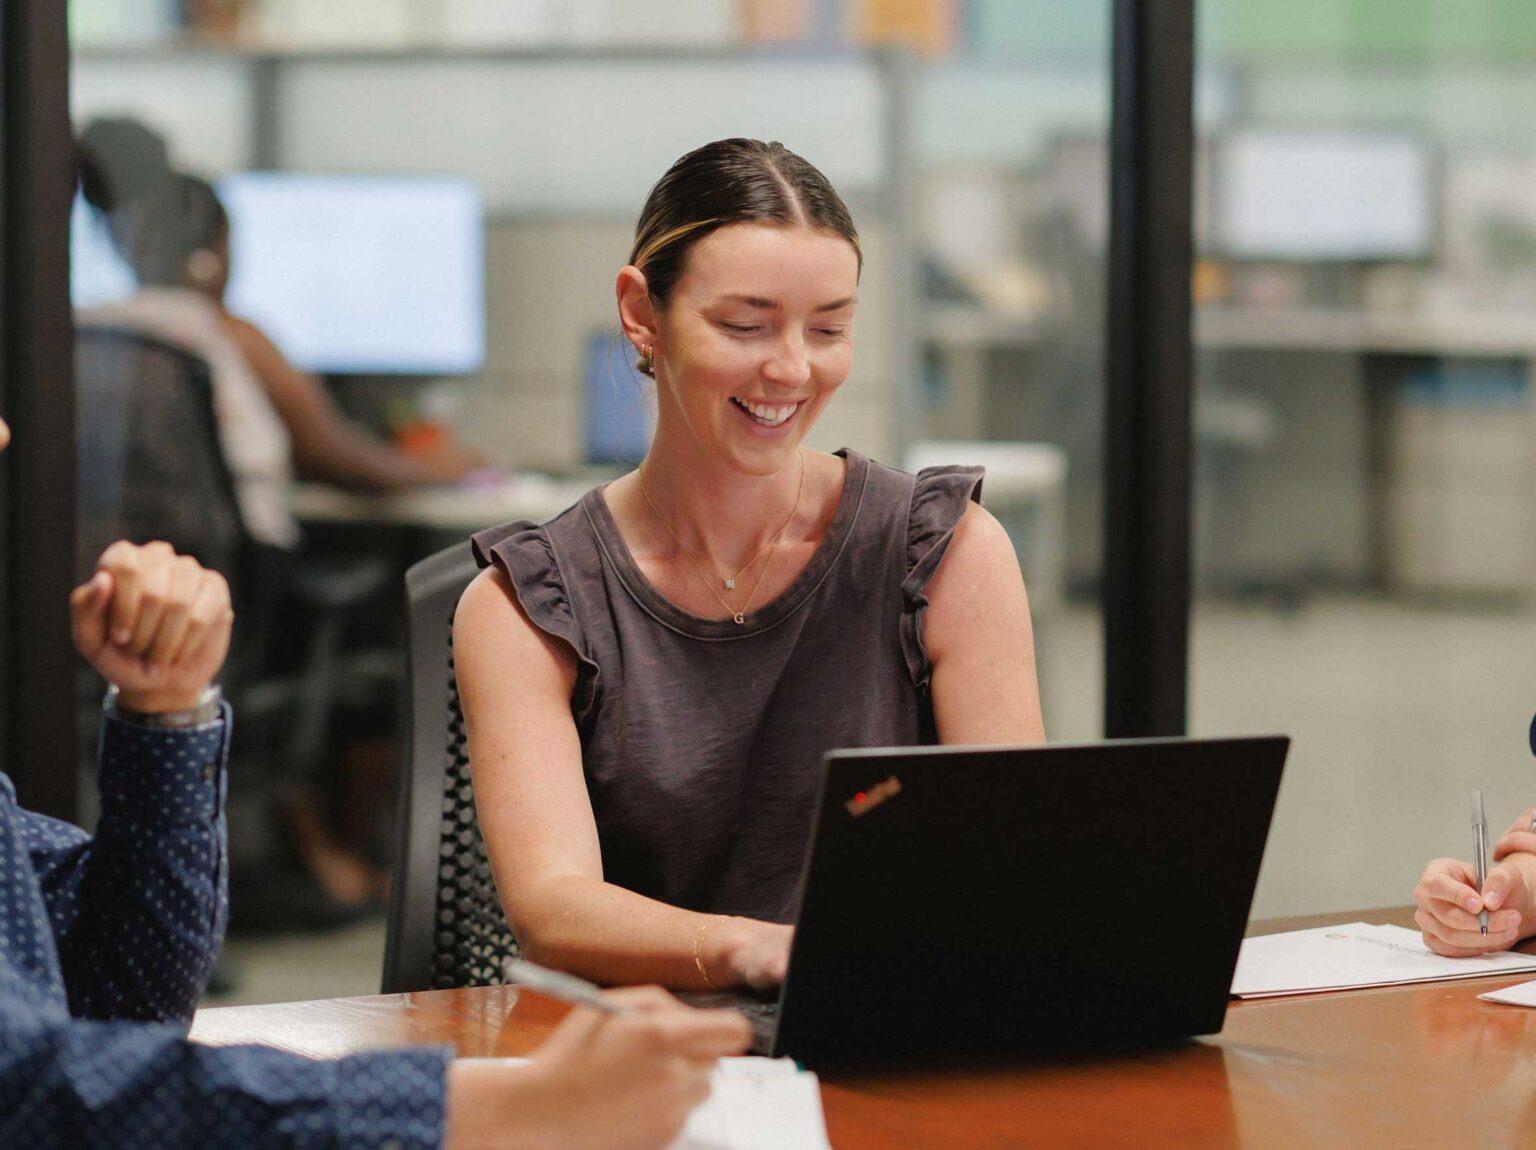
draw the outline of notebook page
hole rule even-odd
[[[1530,981],[1493,991],[1487,992],[1477,996],[1481,999],[1494,1002],[1527,1007],[1536,1007],[1536,981]]]
[[[754,1057],[722,1058],[711,1076],[712,1095],[692,1112],[683,1130],[667,1150],[831,1150],[816,1075],[799,1070],[792,1060]],[[527,1058],[467,1058],[461,1062],[498,1062],[504,1065],[527,1064]]]
[[[1244,939],[1230,991],[1240,997],[1258,997],[1518,973],[1536,970],[1536,957],[1503,951],[1469,958],[1446,958],[1428,951],[1418,933],[1397,926],[1354,923]]]
[[[668,1150],[830,1150],[817,1079],[813,1073],[799,1071],[792,1061],[785,1059],[738,1058],[722,1059],[713,1076],[711,1097],[691,1114],[684,1129]]]

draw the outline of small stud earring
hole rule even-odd
[[[650,344],[646,343],[641,345],[641,353],[643,357],[650,358],[652,354],[652,349]]]
[[[186,262],[187,272],[192,279],[200,283],[212,283],[224,270],[223,260],[213,250],[202,248],[191,253]]]

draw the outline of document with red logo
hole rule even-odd
[[[1503,951],[1470,958],[1448,958],[1434,954],[1425,946],[1419,933],[1398,926],[1352,923],[1245,939],[1242,944],[1230,992],[1239,998],[1258,998],[1411,983],[1536,972],[1536,956]]]

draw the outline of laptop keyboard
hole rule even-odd
[[[688,1005],[704,1009],[732,1009],[746,1017],[753,1030],[752,1053],[765,1055],[771,1052],[778,1019],[778,999],[765,999],[746,994],[726,992],[685,991],[675,994],[678,999]]]

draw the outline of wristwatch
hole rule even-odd
[[[107,713],[121,720],[137,725],[154,729],[175,729],[195,727],[213,722],[219,717],[223,691],[217,683],[206,687],[193,707],[181,711],[148,713],[134,711],[121,707],[118,702],[119,690],[115,685],[108,688],[104,702],[104,708]]]

